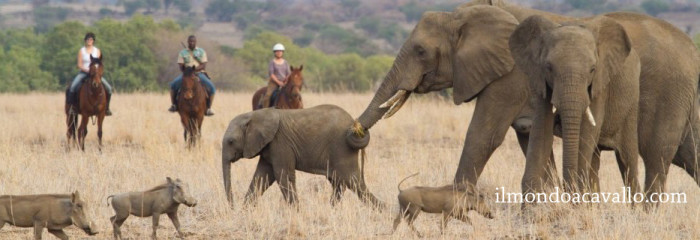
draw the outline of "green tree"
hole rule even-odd
[[[52,74],[58,81],[61,86],[65,86],[68,82],[72,80],[78,72],[76,64],[78,50],[83,44],[83,38],[88,28],[79,22],[69,21],[57,25],[46,34],[46,40],[43,46],[43,60],[41,66],[42,69]],[[102,38],[98,35],[96,44],[99,45]]]

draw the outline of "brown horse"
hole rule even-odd
[[[183,74],[182,86],[178,94],[177,101],[178,110],[184,130],[184,138],[187,143],[189,148],[195,145],[201,134],[201,128],[206,108],[206,100],[208,96],[198,77],[194,74],[195,67],[185,67]]]
[[[106,108],[106,91],[103,86],[101,81],[103,73],[102,56],[95,58],[91,57],[91,61],[89,67],[88,77],[84,78],[78,93],[79,98],[78,106],[73,106],[66,103],[65,110],[67,117],[67,124],[68,128],[67,135],[69,146],[71,142],[75,143],[75,137],[76,125],[78,118],[77,114],[81,115],[81,121],[78,130],[78,141],[81,151],[85,150],[84,144],[87,133],[87,126],[89,118],[93,116],[97,116],[99,147],[100,152],[102,147],[102,129]]]
[[[304,80],[302,75],[303,65],[298,68],[294,68],[293,66],[290,66],[291,73],[287,79],[287,83],[281,90],[277,97],[277,99],[273,105],[278,109],[302,109],[303,105],[302,98],[300,92],[302,89]],[[267,87],[263,87],[254,93],[252,103],[254,111],[264,107],[260,105],[260,100],[265,94]]]

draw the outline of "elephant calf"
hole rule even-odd
[[[475,194],[463,185],[449,185],[438,187],[413,187],[405,190],[401,190],[400,185],[407,179],[418,174],[417,173],[403,179],[398,185],[399,193],[398,197],[400,208],[400,212],[396,217],[393,224],[393,232],[401,222],[402,218],[406,218],[407,222],[411,229],[420,237],[422,237],[420,233],[413,227],[413,222],[421,211],[429,213],[442,213],[443,217],[440,226],[441,234],[443,231],[448,221],[453,217],[471,225],[471,223],[467,215],[468,211],[474,210],[487,218],[494,219],[487,205],[485,204],[483,196]]]
[[[5,223],[18,227],[34,227],[34,239],[41,239],[43,228],[47,228],[50,233],[63,240],[70,238],[64,233],[63,228],[73,225],[84,230],[89,235],[93,235],[97,234],[92,223],[85,215],[86,204],[81,200],[78,191],[71,194],[21,195],[10,195],[0,196],[0,230]]]
[[[364,176],[358,164],[358,150],[363,149],[369,142],[369,132],[361,138],[349,133],[348,129],[354,122],[350,115],[342,109],[332,105],[322,105],[311,108],[290,110],[264,109],[242,114],[236,117],[230,122],[222,142],[222,162],[225,192],[229,202],[232,202],[230,172],[230,164],[242,158],[252,158],[259,155],[258,165],[245,198],[247,203],[251,203],[258,194],[262,194],[274,181],[278,183],[286,200],[290,203],[296,203],[295,169],[314,174],[323,175],[332,183],[334,193],[330,203],[334,204],[340,199],[345,188],[349,188],[356,192],[363,201],[381,209],[385,208],[384,204],[368,191],[364,180]]]
[[[190,207],[196,206],[197,202],[194,198],[189,195],[187,185],[179,179],[173,180],[168,176],[167,182],[144,192],[132,192],[109,196],[107,199],[112,198],[112,206],[115,212],[115,216],[111,216],[110,220],[113,226],[115,239],[122,239],[120,227],[129,216],[129,214],[140,217],[147,217],[152,216],[153,226],[152,238],[156,239],[156,231],[159,224],[160,215],[164,213],[170,218],[178,233],[179,237],[183,237],[180,229],[180,225],[177,213],[180,203]]]

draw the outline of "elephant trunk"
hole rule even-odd
[[[556,99],[552,100],[560,113],[563,145],[563,173],[565,188],[569,191],[576,190],[574,187],[578,177],[579,168],[584,166],[579,166],[579,154],[580,138],[581,134],[580,129],[584,113],[590,103],[588,95],[577,90],[578,89],[586,89],[585,86],[581,86],[565,84]],[[578,82],[573,80],[565,82]]]
[[[405,63],[405,51],[402,47],[402,50],[397,57],[390,71],[388,72],[376,93],[368,106],[358,119],[358,121],[364,129],[369,129],[381,118],[388,112],[392,114],[399,110],[401,106],[407,100],[409,93],[404,90],[399,90],[400,81],[403,79],[401,69]]]
[[[233,202],[233,199],[231,189],[231,164],[236,161],[234,160],[233,162],[229,155],[228,157],[226,153],[222,154],[222,164],[223,174],[224,188],[227,199],[230,204],[234,203]]]

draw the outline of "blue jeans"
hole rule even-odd
[[[76,93],[81,83],[82,79],[88,76],[87,73],[85,73],[81,71],[76,76],[72,82],[70,86],[70,93]],[[101,81],[107,92],[107,94],[112,94],[112,87],[108,83],[104,77],[103,78],[102,76]]]
[[[195,74],[197,74],[197,75],[204,84],[204,85],[209,96],[213,96],[214,95],[216,90],[213,84],[208,77],[204,73],[200,72]],[[179,75],[179,76],[175,78],[172,82],[169,83],[170,87],[173,92],[177,93],[181,87],[182,83],[182,74]]]

